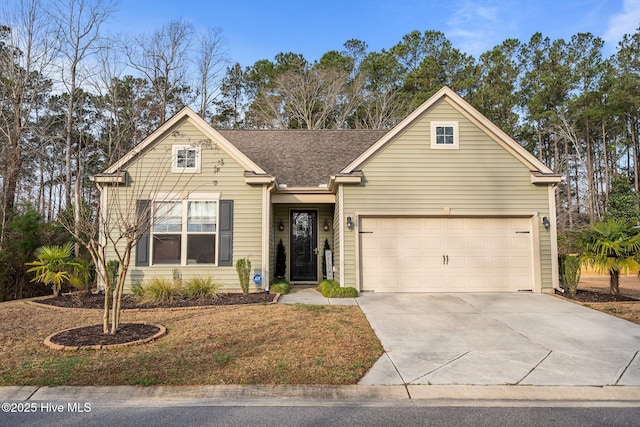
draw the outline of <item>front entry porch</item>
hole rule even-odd
[[[271,268],[276,280],[281,273],[277,267],[278,259],[278,247],[281,241],[285,251],[285,270],[283,278],[293,285],[310,284],[317,285],[326,275],[326,263],[324,252],[326,244],[333,253],[334,251],[334,239],[333,226],[334,204],[273,204],[273,218],[271,254],[270,258]]]

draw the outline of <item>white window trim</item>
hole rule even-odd
[[[220,197],[221,193],[190,193],[187,197],[180,199],[175,198],[170,200],[158,199],[151,201],[153,207],[151,214],[151,221],[153,221],[154,216],[155,203],[161,203],[165,202],[174,203],[181,203],[182,219],[181,232],[153,232],[153,222],[150,227],[149,260],[149,265],[172,267],[170,266],[191,267],[218,267],[219,243]],[[215,245],[214,262],[211,264],[188,264],[187,253],[187,241],[189,233],[187,229],[188,201],[216,201],[216,229],[215,233],[203,233],[206,234],[215,234]],[[154,234],[173,234],[181,236],[181,252],[179,264],[174,264],[154,263]]]
[[[431,140],[431,149],[459,149],[459,127],[457,121],[432,121],[430,126]],[[436,127],[453,127],[453,144],[438,144],[436,141]]]
[[[201,173],[201,147],[198,145],[172,145],[172,173]],[[178,150],[196,150],[196,162],[195,167],[191,167],[179,168],[177,165],[178,154]]]

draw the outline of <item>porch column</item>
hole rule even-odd
[[[268,291],[270,283],[270,252],[271,226],[270,228],[271,220],[271,192],[274,187],[274,184],[263,184],[262,205],[262,248],[261,252],[262,262],[261,266],[262,280],[262,288]]]

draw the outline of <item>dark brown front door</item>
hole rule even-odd
[[[290,280],[301,282],[305,281],[312,282],[317,282],[318,257],[317,240],[317,211],[307,210],[301,210],[299,211],[291,211],[291,233],[290,276]]]

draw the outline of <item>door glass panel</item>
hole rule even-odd
[[[317,281],[317,264],[318,260],[317,249],[317,238],[316,234],[317,226],[317,213],[314,211],[291,211],[291,264],[290,268],[292,281]]]

